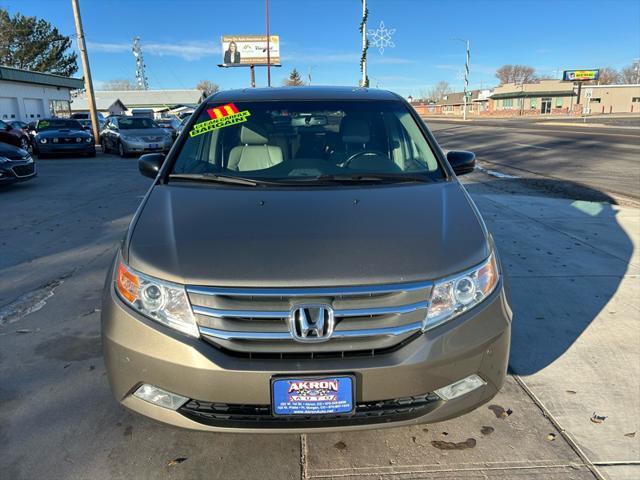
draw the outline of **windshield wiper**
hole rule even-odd
[[[169,178],[172,179],[194,181],[200,181],[239,185],[252,186],[257,186],[266,182],[264,182],[240,177],[236,177],[212,174],[171,174]]]
[[[398,173],[362,173],[360,174],[325,174],[298,180],[308,182],[333,183],[365,183],[398,182],[432,182],[432,179],[425,175]]]

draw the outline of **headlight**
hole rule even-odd
[[[40,138],[39,141],[40,143],[45,144],[47,143],[47,138]]]
[[[492,251],[488,259],[479,266],[455,276],[436,282],[433,288],[427,316],[424,321],[423,330],[427,330],[452,319],[480,303],[493,292],[498,283],[499,275],[495,255]]]
[[[142,314],[151,319],[193,337],[199,337],[199,331],[184,286],[157,279],[140,273],[127,266],[119,254],[118,258],[115,285],[116,291],[127,304]]]
[[[82,142],[82,138],[80,137],[76,137],[76,143],[80,143]]]

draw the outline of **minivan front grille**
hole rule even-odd
[[[422,322],[427,312],[432,283],[428,282],[356,287],[316,288],[226,288],[188,286],[187,290],[202,337],[221,349],[257,358],[284,358],[297,355],[313,358],[359,355],[363,353],[370,355],[392,350],[421,332]],[[292,311],[299,305],[327,305],[332,309],[335,322],[334,330],[327,341],[308,343],[297,340],[291,330]]]

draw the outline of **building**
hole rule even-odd
[[[51,116],[68,116],[70,109],[71,91],[84,88],[82,79],[61,76],[8,67],[0,66],[0,119],[7,121],[16,120],[28,122]]]
[[[107,109],[107,110],[119,102],[125,109],[127,114],[131,114],[132,109],[152,109],[156,116],[160,116],[165,112],[181,107],[195,107],[206,98],[202,91],[194,89],[185,90],[134,90],[112,91],[94,91],[96,102]],[[70,109],[74,112],[81,112],[87,110],[86,96],[83,94],[74,99]],[[97,109],[102,111],[100,107]]]
[[[113,100],[106,98],[96,99],[96,110],[105,116],[112,115],[124,115],[127,109],[125,105],[118,99]],[[89,111],[88,101],[85,96],[81,98],[73,98],[71,106],[73,113],[83,113]]]
[[[589,114],[594,115],[618,113],[640,113],[640,83],[633,85],[584,85],[581,92],[583,99],[581,102]]]
[[[573,83],[556,80],[542,80],[536,83],[514,84],[507,84],[496,87],[490,98],[490,103],[486,114],[496,114],[502,116],[507,116],[549,114],[567,114],[572,113],[576,102],[576,94]]]

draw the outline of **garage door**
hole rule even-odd
[[[25,98],[24,103],[26,118],[27,122],[33,121],[45,117],[44,103],[42,99],[30,98]]]
[[[18,107],[17,98],[13,97],[0,97],[0,119],[6,121],[15,120],[19,120],[19,114]]]

